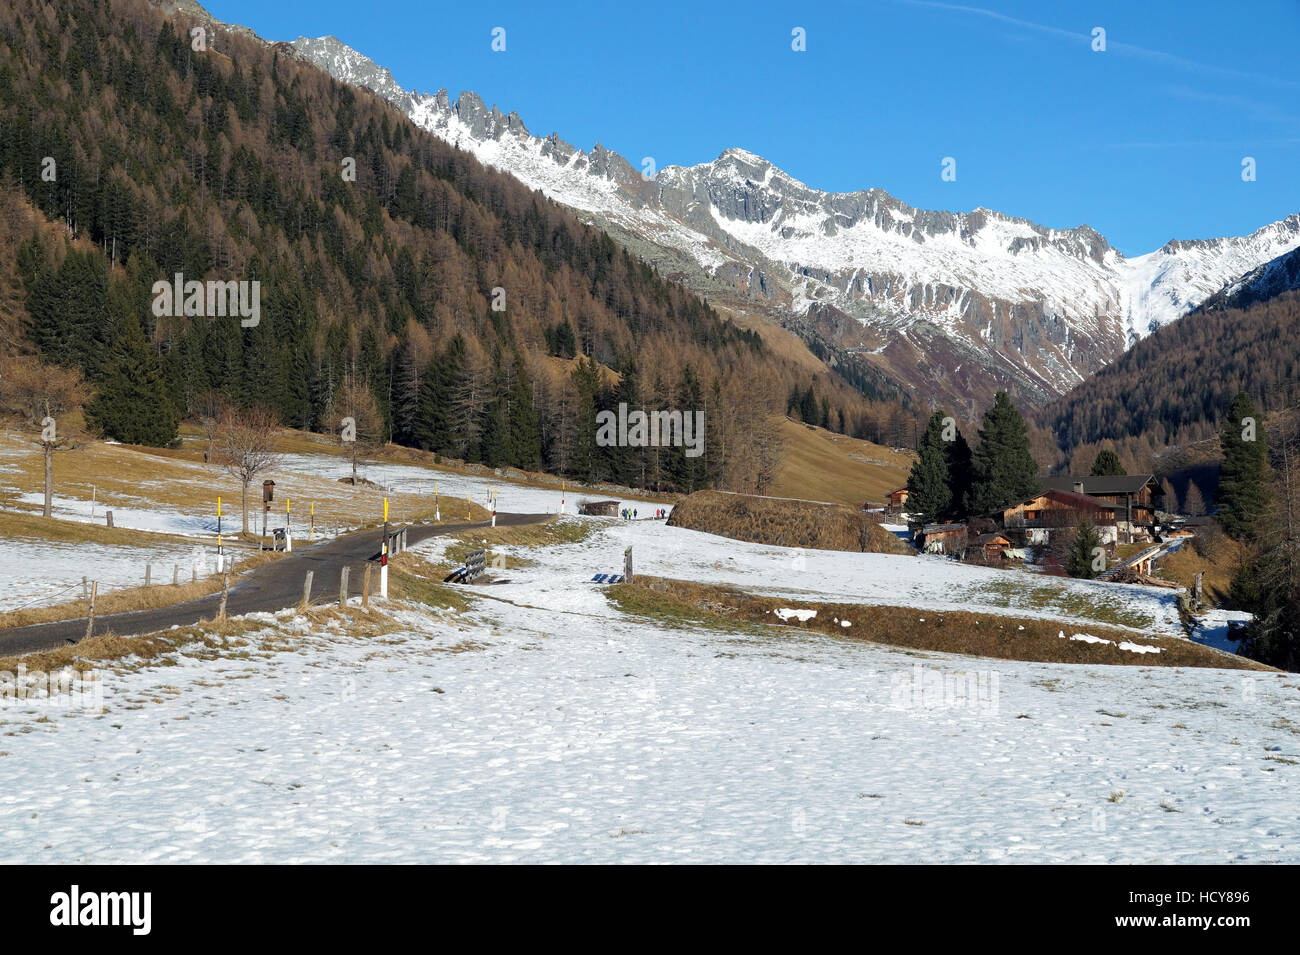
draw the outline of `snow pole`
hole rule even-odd
[[[496,527],[497,513],[497,506],[496,493],[493,491],[491,505],[491,525],[494,529]]]
[[[389,514],[389,500],[384,496],[383,503],[383,537],[381,546],[380,559],[381,568],[380,573],[380,589],[379,596],[386,599],[388,595],[388,544],[389,530],[388,526]]]
[[[441,522],[439,502],[438,486],[435,482],[434,492],[435,498],[435,521]]]
[[[310,519],[309,540],[314,542],[314,510],[315,502],[313,501],[310,505]]]
[[[217,539],[218,571],[224,570],[223,544],[222,531],[222,500],[220,496],[217,497],[217,510],[218,522]]]
[[[285,542],[285,552],[292,552],[292,546],[290,524],[290,498],[286,497],[285,505],[286,509]]]

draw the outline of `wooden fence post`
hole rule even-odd
[[[371,572],[371,566],[368,562],[365,566],[363,577],[362,606],[368,609],[369,605],[369,599]]]
[[[346,565],[341,569],[340,578],[339,605],[340,609],[345,609],[347,605],[349,577],[350,568]]]
[[[174,563],[173,586],[179,586],[179,565]]]
[[[223,570],[221,596],[218,614],[218,620],[225,620],[227,607],[229,583],[229,572]]]
[[[114,523],[113,514],[112,510],[106,510],[106,526],[110,528],[114,528]]]
[[[90,588],[88,614],[87,627],[83,639],[87,639],[92,635],[95,612],[95,605],[97,593],[97,581],[92,581]]]
[[[302,600],[300,606],[306,608],[310,602],[310,594],[314,575],[314,571],[306,571]]]
[[[151,563],[146,563],[145,586],[148,587],[151,585],[151,573],[152,567]]]
[[[628,546],[625,551],[624,560],[624,577],[626,581],[631,581],[633,576],[632,546]]]

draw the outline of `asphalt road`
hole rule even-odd
[[[277,611],[300,603],[307,571],[313,571],[312,601],[337,601],[342,567],[350,566],[349,595],[361,595],[365,561],[379,553],[381,533],[371,528],[307,547],[297,546],[292,553],[256,569],[229,589],[227,615],[236,615],[260,611]],[[98,634],[110,631],[124,636],[156,632],[176,626],[188,626],[216,616],[220,600],[220,593],[160,608],[96,616],[93,633]],[[48,650],[79,641],[86,635],[86,617],[0,630],[0,657]],[[407,547],[436,536],[446,535],[489,526],[489,522],[408,526]],[[517,526],[545,521],[549,514],[497,514],[497,526]],[[374,597],[378,589],[377,573],[372,573],[371,593]]]

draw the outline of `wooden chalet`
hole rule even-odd
[[[887,493],[887,507],[892,511],[901,511],[906,504],[909,493],[908,487],[905,485]]]
[[[1087,495],[1112,505],[1118,530],[1130,542],[1136,537],[1150,537],[1154,535],[1157,523],[1156,512],[1164,492],[1152,473],[1133,475],[1111,476],[1065,476],[1049,479],[1044,483],[1048,489]]]
[[[1054,533],[1074,534],[1080,522],[1085,520],[1094,527],[1103,543],[1115,543],[1119,537],[1115,514],[1116,506],[1108,501],[1079,492],[1048,489],[1035,496],[1005,509],[999,514],[1004,531],[1022,532],[1025,544],[1034,545],[1047,543]]]

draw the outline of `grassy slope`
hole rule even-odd
[[[867,501],[879,506],[887,492],[905,484],[914,456],[911,452],[899,452],[862,440],[840,435],[787,419],[782,419],[781,432],[787,443],[787,452],[770,492],[771,496],[792,497],[845,504],[856,507]]]
[[[991,658],[1040,662],[1152,666],[1185,666],[1261,670],[1272,669],[1239,656],[1218,652],[1185,639],[1137,634],[1092,623],[1077,625],[1031,617],[1019,618],[980,613],[922,610],[917,608],[818,603],[755,595],[723,587],[641,576],[607,590],[608,598],[624,611],[677,627],[743,630],[763,625],[817,631],[847,639],[864,640],[922,651],[957,653]],[[774,612],[783,608],[816,609],[817,615],[803,624],[794,618],[783,624]],[[1160,653],[1138,653],[1120,649],[1121,642],[1160,647]],[[1061,631],[1068,637],[1079,631],[1113,642],[1100,643],[1060,638]]]
[[[668,521],[669,525],[689,528],[739,540],[778,546],[861,552],[911,554],[910,548],[858,510],[841,505],[704,491],[699,491],[676,504]]]

